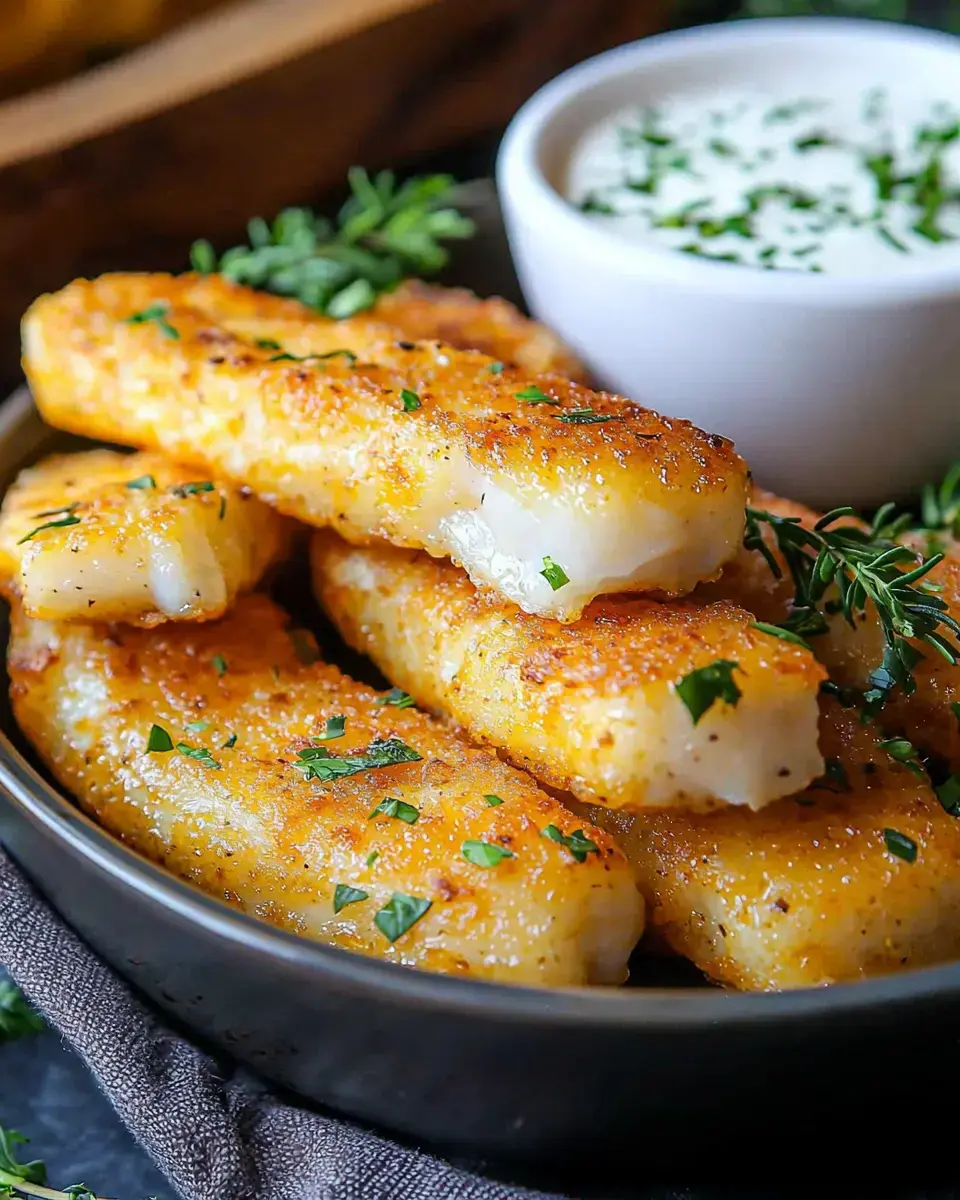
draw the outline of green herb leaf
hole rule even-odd
[[[146,748],[147,752],[154,752],[163,753],[172,751],[174,747],[173,741],[169,734],[163,727],[153,724],[149,733]]]
[[[504,802],[500,797],[494,794],[486,794],[483,799],[488,807],[495,807],[500,805]]]
[[[400,394],[403,407],[403,411],[408,412],[418,410],[421,406],[421,400],[417,393],[406,388],[402,388]]]
[[[810,644],[796,633],[783,627],[762,622],[753,622],[750,627],[759,631],[812,651]]]
[[[368,819],[371,819],[378,815],[383,815],[391,817],[412,825],[416,823],[420,814],[419,810],[414,806],[398,798],[386,797],[370,812]]]
[[[388,170],[373,176],[356,166],[348,174],[351,195],[333,223],[302,207],[283,210],[271,224],[258,218],[248,224],[248,244],[228,249],[219,260],[207,243],[195,243],[190,257],[198,269],[217,270],[232,281],[291,297],[341,320],[371,306],[380,295],[408,276],[422,277],[435,274],[446,265],[449,255],[443,243],[472,236],[475,225],[450,206],[454,196],[454,179],[445,175],[417,176],[399,184]]]
[[[505,859],[515,857],[514,852],[495,844],[477,840],[466,840],[462,846],[462,852],[464,859],[476,866],[491,868],[496,866]]]
[[[564,586],[569,583],[569,579],[562,567],[558,564],[549,556],[543,556],[544,567],[539,573],[550,585],[553,591],[557,591]]]
[[[733,672],[740,669],[737,662],[722,659],[706,666],[692,671],[675,684],[676,692],[690,714],[695,726],[719,699],[735,708],[742,694],[733,677]]]
[[[338,914],[346,906],[363,901],[369,898],[369,894],[363,890],[344,884],[337,884],[334,891],[333,904],[334,913]]]
[[[388,903],[375,915],[374,923],[387,940],[394,943],[426,914],[432,906],[432,901],[409,896],[395,892]]]
[[[255,340],[255,346],[260,349],[278,351],[282,351],[282,347],[280,343],[272,339],[264,338],[259,338]]]
[[[190,251],[190,263],[193,269],[202,274],[207,275],[215,272],[217,263],[216,253],[211,243],[205,239],[198,239],[192,245]]]
[[[221,763],[214,759],[209,749],[201,747],[195,747],[183,742],[177,742],[175,748],[181,755],[200,762],[206,767],[212,769],[221,769]]]
[[[125,485],[128,489],[141,490],[155,489],[157,485],[154,475],[147,474],[129,481]]]
[[[24,1036],[41,1031],[46,1028],[43,1018],[33,1009],[20,990],[11,980],[0,980],[0,1043],[12,1041]]]
[[[16,1157],[16,1146],[28,1144],[28,1139],[15,1130],[8,1130],[0,1125],[0,1171],[12,1176],[14,1185],[19,1182],[31,1183],[43,1186],[46,1182],[46,1169],[42,1161],[36,1160],[26,1163],[19,1162]],[[1,1179],[0,1182],[9,1182]]]
[[[907,862],[912,863],[916,860],[918,848],[916,842],[908,836],[896,830],[889,828],[884,828],[883,835],[886,847],[891,854],[902,859]]]
[[[486,366],[485,370],[494,375],[500,375],[504,369],[504,363],[499,361],[493,361]]]
[[[325,741],[334,740],[344,736],[345,732],[346,717],[343,715],[334,715],[327,719],[324,733],[318,736],[315,740],[320,741]]]
[[[879,747],[885,751],[891,759],[908,767],[918,778],[927,779],[927,772],[919,759],[917,750],[910,741],[902,738],[891,738],[879,742]]]
[[[375,739],[365,752],[338,757],[322,746],[314,746],[298,751],[299,762],[291,764],[302,772],[305,780],[317,779],[321,782],[328,782],[368,770],[385,768],[399,764],[423,760],[422,756],[397,738]]]
[[[849,791],[850,787],[849,779],[845,767],[839,759],[827,758],[825,762],[825,772],[823,777],[812,786],[824,787],[828,790],[839,792]]]
[[[231,749],[235,747],[239,736],[233,732],[223,744],[221,748],[224,749]]]
[[[209,481],[197,481],[174,486],[170,490],[172,494],[180,498],[184,498],[191,495],[215,491],[215,486],[213,482]]]
[[[31,540],[44,530],[56,528],[60,528],[72,526],[80,523],[80,519],[74,515],[70,515],[60,519],[43,523],[18,540],[17,545],[21,545]]]
[[[557,414],[553,414],[556,419],[569,424],[595,424],[624,419],[618,414],[604,414],[596,413],[591,407],[580,409],[573,409]]]
[[[934,787],[935,794],[944,810],[954,816],[960,815],[960,778],[955,775],[950,775],[941,783]]]
[[[211,663],[218,676],[222,677],[228,671],[228,665],[223,655],[218,653],[213,656],[211,660]]]
[[[190,732],[202,732],[208,728],[208,722],[202,719],[196,721],[190,722],[185,725],[185,729]]]
[[[44,510],[33,515],[37,518],[73,513],[80,505],[80,501],[64,506],[50,510]]]
[[[374,702],[375,706],[389,706],[401,709],[412,707],[415,703],[414,698],[401,689],[394,686],[383,696],[377,698]]]
[[[380,856],[380,852],[378,849],[374,849],[366,858],[365,863],[367,867],[371,867]]]
[[[176,328],[170,324],[166,317],[169,307],[166,303],[159,303],[137,312],[124,319],[125,323],[136,325],[148,323],[155,323],[158,329],[168,338],[172,340],[179,340],[180,335]]]
[[[599,854],[599,848],[592,840],[587,837],[582,829],[578,829],[569,835],[564,835],[557,826],[550,824],[541,831],[541,836],[545,837],[566,847],[576,861],[581,863],[585,861],[587,854],[593,853]]]
[[[532,404],[538,404],[543,403],[553,405],[559,405],[561,401],[552,397],[543,391],[535,384],[514,393],[514,397]]]

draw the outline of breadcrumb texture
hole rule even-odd
[[[414,340],[438,340],[461,349],[473,349],[534,374],[559,374],[582,383],[589,383],[586,369],[570,349],[546,326],[523,315],[515,306],[499,297],[480,298],[467,289],[446,287],[408,279],[398,288],[379,297],[372,315],[397,327]]]
[[[570,621],[600,593],[641,590],[681,594],[714,575],[737,550],[742,532],[747,469],[728,441],[610,394],[593,392],[559,375],[534,375],[516,366],[499,370],[490,356],[433,341],[407,341],[397,328],[368,315],[332,322],[293,302],[232,285],[217,276],[107,275],[36,300],[23,321],[24,365],[42,415],[52,424],[78,433],[157,450],[250,489],[280,510],[316,525],[331,525],[355,544],[378,538],[458,560],[477,584],[498,590],[527,610]],[[555,588],[544,574],[550,557],[562,568],[568,582]],[[591,414],[588,424],[562,420],[574,412]],[[159,309],[162,319],[130,319]]]
[[[0,573],[6,590],[19,597],[28,616],[46,619],[119,621],[148,626],[167,620],[205,620],[221,616],[239,593],[255,587],[269,567],[286,553],[292,540],[292,524],[243,489],[199,477],[195,469],[179,465],[158,454],[125,454],[105,449],[50,457],[23,471],[4,497],[0,517]]]
[[[153,630],[31,621],[16,607],[9,661],[15,717],[54,775],[103,826],[141,852],[211,893],[273,924],[326,943],[427,970],[519,983],[550,985],[622,982],[643,922],[643,904],[628,864],[609,836],[583,823],[521,773],[468,743],[416,709],[377,704],[378,695],[319,662],[304,665],[304,637],[291,638],[284,613],[263,596],[243,597],[220,623],[162,625]],[[421,756],[419,760],[347,776],[330,783],[308,781],[294,765],[299,751],[324,734],[328,717],[345,717],[345,736],[321,744],[337,755],[364,753],[378,740],[397,738]],[[431,902],[427,914],[391,944],[373,921],[395,892]],[[178,752],[147,752],[148,734],[156,723],[175,741],[208,750],[216,767]],[[552,824],[564,836],[582,828],[597,848],[579,863],[567,848],[541,833]],[[512,853],[493,867],[475,866],[462,855],[467,841],[481,841]],[[415,824],[372,811],[391,796],[417,808]],[[363,891],[368,897],[335,913],[332,899],[338,883]]]
[[[578,621],[567,625],[522,613],[514,606],[477,592],[460,569],[429,556],[384,545],[353,547],[329,531],[314,535],[312,559],[316,595],[348,643],[371,657],[383,673],[433,711],[449,714],[475,738],[492,744],[537,777],[580,798],[617,806],[705,808],[726,803],[758,808],[807,784],[824,770],[818,747],[818,686],[826,674],[809,652],[752,628],[753,615],[727,602],[661,604],[634,596],[594,600]],[[742,694],[736,707],[719,701],[695,724],[675,688],[686,675],[721,658],[738,664],[734,677]]]
[[[652,929],[715,980],[742,989],[775,990],[831,984],[942,962],[960,956],[960,821],[946,813],[927,784],[877,746],[878,733],[861,724],[857,715],[827,701],[822,720],[822,746],[828,759],[843,766],[848,788],[828,779],[755,815],[732,809],[701,816],[683,813],[634,815],[595,808],[582,810],[612,833],[636,866]],[[884,829],[891,829],[913,840],[918,850],[914,863],[895,856],[885,846]]]

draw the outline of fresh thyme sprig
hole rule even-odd
[[[286,208],[271,224],[258,216],[248,223],[249,244],[228,249],[219,259],[209,241],[194,242],[190,256],[193,268],[207,274],[218,272],[234,282],[296,298],[331,317],[344,318],[370,307],[379,295],[395,286],[405,276],[434,274],[447,264],[448,252],[441,242],[472,237],[476,226],[453,207],[455,180],[445,173],[411,178],[398,185],[392,172],[384,170],[372,178],[362,167],[352,167],[347,175],[351,194],[333,223],[304,208]]]
[[[836,525],[842,518],[853,516],[852,508],[838,508],[824,515],[812,529],[805,528],[798,517],[779,517],[760,509],[747,508],[745,546],[762,554],[776,577],[784,577],[780,563],[763,538],[762,525],[770,529],[795,587],[791,613],[780,626],[806,639],[828,631],[828,617],[839,612],[853,629],[872,605],[885,638],[882,660],[871,672],[862,705],[865,715],[878,713],[895,685],[908,695],[917,688],[913,668],[923,655],[914,642],[929,645],[953,664],[960,660],[960,624],[949,614],[947,603],[918,584],[944,557],[935,553],[918,564],[916,554],[892,540],[905,526],[904,518],[891,519],[892,505],[879,510],[870,528],[854,524]]]
[[[47,1186],[46,1166],[40,1159],[22,1163],[17,1158],[17,1147],[27,1143],[28,1139],[16,1131],[0,1127],[0,1197],[18,1198],[35,1197],[41,1200],[99,1200],[94,1192],[82,1183],[72,1184],[61,1191]],[[148,1200],[156,1200],[155,1196]]]

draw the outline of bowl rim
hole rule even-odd
[[[960,996],[960,961],[862,981],[779,993],[751,993],[701,988],[659,988],[625,989],[590,987],[550,989],[431,974],[317,942],[272,926],[205,893],[142,856],[100,827],[61,791],[47,783],[0,730],[0,789],[24,817],[92,870],[137,893],[141,901],[163,909],[179,921],[200,926],[207,934],[227,939],[254,957],[266,956],[322,984],[325,978],[357,993],[375,990],[389,1002],[451,1012],[487,1021],[499,1019],[569,1027],[644,1028],[690,1032],[713,1030],[719,1026],[790,1024],[825,1018],[849,1018],[883,1006],[896,1006]],[[16,441],[17,432],[37,414],[28,389],[22,385],[0,406],[0,443]]]
[[[683,255],[663,245],[633,242],[584,217],[548,182],[540,164],[540,148],[556,121],[577,105],[582,96],[610,80],[641,74],[650,66],[680,61],[707,50],[721,51],[725,46],[754,48],[758,53],[789,36],[791,49],[816,51],[817,45],[847,41],[924,46],[956,58],[960,76],[960,38],[946,32],[874,19],[846,17],[772,17],[735,20],[664,32],[604,51],[562,72],[533,94],[514,115],[502,139],[496,162],[496,180],[506,214],[513,208],[535,215],[543,236],[582,242],[585,258],[614,273],[648,281],[668,280],[726,296],[772,299],[801,305],[888,307],[923,298],[950,300],[960,292],[960,253],[947,263],[927,260],[913,271],[844,275],[758,270]]]

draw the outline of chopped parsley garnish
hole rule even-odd
[[[259,338],[255,340],[255,346],[260,349],[277,351],[281,351],[282,347],[280,343],[272,339],[266,338]]]
[[[155,489],[157,485],[155,477],[149,474],[145,474],[135,479],[128,481],[125,485],[128,489],[141,490]]]
[[[403,411],[408,412],[418,410],[421,406],[421,400],[418,393],[406,388],[402,388],[400,395],[403,407]]]
[[[883,835],[886,848],[891,854],[907,862],[912,863],[916,860],[918,848],[916,842],[908,836],[894,829],[884,827]]]
[[[174,743],[168,732],[161,726],[153,724],[148,735],[147,748],[147,752],[158,753],[165,753],[174,750]]]
[[[504,802],[500,797],[494,794],[486,794],[483,799],[488,807],[495,807],[500,805]]]
[[[553,414],[556,419],[569,424],[595,424],[624,419],[618,414],[602,414],[595,412],[591,407],[580,409],[573,409],[557,414]]]
[[[554,561],[550,556],[543,556],[543,568],[539,573],[549,584],[552,590],[555,592],[570,582],[568,577],[561,566]]]
[[[370,812],[368,820],[378,815],[383,815],[397,819],[411,825],[416,823],[420,814],[419,810],[414,806],[396,797],[386,797]]]
[[[208,722],[202,719],[195,721],[189,722],[185,725],[185,729],[190,732],[204,732],[208,727]]]
[[[80,506],[80,502],[76,501],[68,505],[49,510],[43,510],[32,515],[37,518],[73,513]]]
[[[336,349],[322,353],[316,353],[300,356],[285,352],[272,355],[268,361],[273,362],[285,361],[302,362],[314,361],[321,362],[342,356],[351,367],[358,361],[357,356],[354,352],[348,349]]]
[[[943,809],[952,816],[960,816],[960,779],[955,775],[950,775],[941,783],[934,786],[934,791]]]
[[[879,748],[883,749],[894,761],[905,766],[920,779],[927,779],[927,773],[918,756],[917,750],[908,739],[901,738],[891,738],[879,742]]]
[[[183,742],[177,742],[175,748],[181,755],[200,762],[206,767],[213,769],[221,769],[221,764],[212,755],[209,749],[201,747],[195,747]]]
[[[387,768],[402,763],[421,761],[423,756],[397,738],[375,739],[365,752],[341,756],[335,755],[324,746],[312,746],[298,751],[299,762],[293,763],[294,767],[302,772],[305,780],[315,780],[327,782],[373,769]]]
[[[500,361],[493,361],[486,366],[485,370],[494,375],[500,375],[504,369],[504,363]]]
[[[495,844],[477,840],[466,840],[462,846],[462,854],[465,860],[477,866],[488,868],[495,867],[505,859],[515,857],[514,852]]]
[[[342,909],[349,905],[364,901],[369,898],[369,894],[363,890],[344,884],[337,884],[334,891],[333,902],[334,913],[338,914]]]
[[[228,665],[223,655],[218,653],[212,657],[211,662],[218,676],[222,677],[228,671]]]
[[[561,401],[552,397],[546,393],[536,385],[532,385],[514,393],[514,397],[532,404],[539,404],[543,403],[553,405],[559,405]]]
[[[221,748],[224,749],[231,749],[235,747],[238,739],[238,734],[232,733],[223,744]]]
[[[676,693],[687,709],[695,726],[717,701],[722,701],[732,707],[736,706],[742,694],[733,676],[733,672],[740,669],[738,662],[720,659],[704,667],[693,670],[675,684]]]
[[[172,494],[180,498],[184,498],[191,495],[215,491],[215,484],[208,480],[203,481],[190,482],[172,487],[170,490]]]
[[[156,324],[157,328],[168,338],[172,340],[179,340],[180,336],[178,331],[167,319],[167,314],[169,310],[169,305],[165,303],[158,303],[143,310],[136,312],[125,318],[124,322],[133,325],[152,323]]]
[[[229,249],[219,258],[208,241],[195,242],[189,255],[194,268],[208,274],[218,271],[233,282],[291,297],[334,318],[343,319],[372,306],[378,297],[407,277],[422,277],[438,273],[448,262],[447,241],[472,237],[476,226],[455,209],[455,181],[448,175],[437,174],[411,178],[399,184],[391,171],[383,171],[371,177],[364,169],[355,166],[347,173],[351,195],[333,223],[304,208],[286,208],[271,223],[257,217],[248,223],[248,244]]]
[[[374,923],[383,935],[392,943],[396,941],[425,915],[432,906],[432,901],[410,896],[395,892],[388,903],[374,916]]]
[[[17,545],[23,544],[31,540],[42,532],[49,529],[69,527],[80,523],[80,518],[71,514],[60,519],[46,522],[36,527],[23,537],[18,540]]]
[[[346,716],[342,715],[335,715],[328,718],[325,725],[325,731],[314,740],[320,741],[327,741],[337,739],[345,735]]]
[[[569,835],[564,835],[556,825],[550,824],[541,831],[541,835],[567,848],[575,860],[581,863],[585,861],[587,854],[594,853],[599,854],[599,848],[592,840],[587,837],[582,829],[578,829]]]
[[[377,698],[374,702],[375,706],[391,706],[399,709],[403,709],[414,706],[415,702],[412,696],[411,696],[400,688],[394,687],[384,695]]]
[[[380,852],[379,849],[373,849],[368,855],[365,861],[366,867],[371,867],[377,860],[380,856]]]

